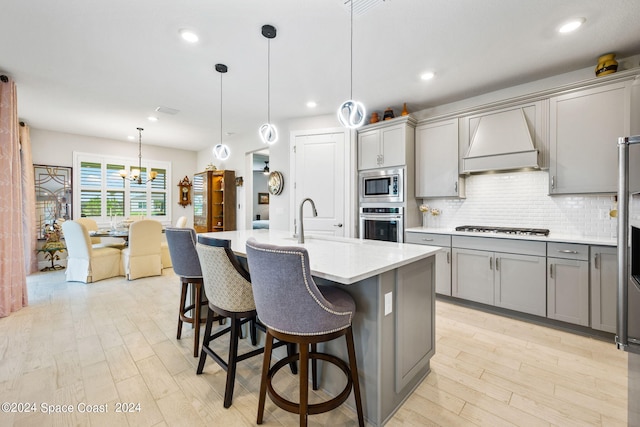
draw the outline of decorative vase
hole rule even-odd
[[[389,120],[395,118],[394,113],[390,106],[384,111],[383,120]]]
[[[377,123],[379,120],[379,116],[377,112],[372,112],[370,120],[370,123]]]
[[[403,116],[405,116],[409,114],[409,113],[407,109],[406,103],[403,104],[403,108],[401,114]]]
[[[423,228],[428,228],[428,220],[429,214],[428,212],[424,212],[423,215],[423,220],[422,224]]]
[[[596,77],[598,77],[614,73],[616,72],[618,67],[618,63],[615,59],[615,53],[610,53],[600,56],[598,59],[598,63],[596,67],[595,72]]]

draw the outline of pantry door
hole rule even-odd
[[[318,216],[313,218],[310,202],[304,204],[304,224],[305,236],[315,234],[338,236],[351,236],[353,217],[350,213],[356,206],[351,202],[355,199],[354,180],[351,172],[353,155],[349,141],[351,136],[348,130],[340,128],[310,131],[292,132],[292,158],[293,193],[291,210],[292,214],[292,231],[298,232],[300,203],[306,198],[311,198],[315,203]]]

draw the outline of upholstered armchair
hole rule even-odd
[[[162,275],[161,249],[162,231],[162,225],[159,221],[146,219],[133,222],[130,226],[129,230],[128,247],[122,250],[122,260],[123,270],[129,281],[142,277],[157,276]]]
[[[88,230],[83,224],[77,221],[65,221],[62,225],[64,236],[68,254],[67,262],[66,277],[66,281],[77,281],[87,283],[91,283],[108,278],[122,275],[121,250],[113,247],[103,247],[93,248]]]

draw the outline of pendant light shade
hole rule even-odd
[[[337,112],[338,120],[342,126],[353,129],[363,125],[366,117],[366,109],[363,103],[360,102],[353,99],[353,6],[354,0],[350,0],[350,99],[342,103],[339,107]]]
[[[264,25],[261,31],[262,35],[268,40],[268,78],[267,93],[268,97],[267,108],[267,122],[259,127],[259,135],[262,142],[269,145],[274,144],[278,139],[278,132],[276,127],[271,123],[270,114],[270,43],[271,39],[275,38],[277,33],[276,28],[271,25]]]
[[[222,75],[228,71],[228,67],[223,64],[216,64],[215,68],[220,74],[220,138],[219,143],[214,146],[213,151],[214,156],[219,160],[223,161],[228,159],[230,156],[230,150],[228,146],[222,143],[222,123],[223,125],[222,116],[223,107],[222,98]]]
[[[139,153],[138,157],[139,161],[138,169],[130,169],[130,175],[127,175],[127,171],[124,169],[119,172],[119,174],[123,179],[127,179],[135,182],[140,185],[143,184],[142,176],[141,155],[141,133],[144,129],[139,127],[137,128],[139,135]],[[154,180],[157,176],[157,171],[150,171],[148,175],[149,179],[143,182],[145,183]]]

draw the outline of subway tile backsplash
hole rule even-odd
[[[615,208],[614,195],[580,195],[548,196],[549,174],[545,171],[518,172],[475,175],[466,177],[466,199],[424,199],[423,202],[431,207],[440,209],[442,213],[439,217],[428,216],[428,227],[451,228],[462,225],[476,225],[539,228],[547,228],[553,233],[563,234],[600,239],[611,239],[617,237],[617,219],[610,217],[610,211]],[[631,203],[632,212],[640,212],[640,201],[635,196]]]

